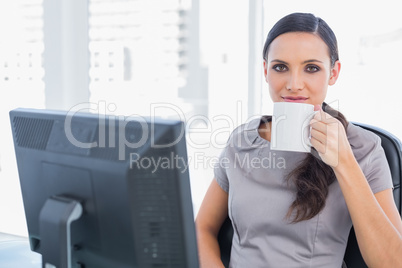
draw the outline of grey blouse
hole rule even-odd
[[[240,126],[233,132],[214,169],[216,179],[221,188],[228,193],[228,207],[234,230],[230,267],[284,267],[288,268],[315,267],[341,267],[348,237],[352,222],[342,193],[337,180],[330,185],[325,208],[312,219],[296,223],[291,223],[285,217],[291,204],[295,197],[295,187],[284,179],[289,172],[305,157],[307,153],[302,153],[279,151],[271,151],[268,141],[259,136],[258,130],[262,117]],[[347,128],[347,135],[355,156],[368,181],[373,193],[392,188],[392,181],[387,161],[378,136],[359,127],[350,124]]]

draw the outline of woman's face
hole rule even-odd
[[[269,91],[273,102],[299,102],[320,105],[324,102],[326,96],[328,85],[333,85],[336,81],[338,77],[340,69],[340,64],[338,60],[332,68],[331,65],[329,51],[328,47],[325,43],[319,36],[312,33],[298,32],[291,32],[280,35],[273,40],[268,51],[267,61],[264,61],[264,71],[266,80],[269,86]]]

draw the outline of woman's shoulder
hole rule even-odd
[[[258,130],[261,123],[267,122],[271,120],[271,116],[257,116],[249,119],[247,122],[243,123],[235,128],[230,135],[228,143],[229,143],[233,144],[236,140],[237,141],[247,142],[247,144],[252,144],[258,136]]]
[[[347,129],[347,133],[351,147],[353,151],[354,155],[367,179],[374,194],[375,193],[393,187],[391,175],[387,159],[383,148],[381,145],[381,138],[374,133],[359,126],[350,123]]]
[[[237,127],[233,130],[232,135],[234,135],[245,132],[250,131],[255,131],[259,129],[260,124],[269,122],[272,120],[272,116],[264,115],[260,116],[256,116],[249,119],[244,123],[243,123]]]
[[[355,156],[358,161],[371,156],[374,151],[382,150],[380,137],[374,133],[359,126],[352,124],[354,123],[349,123],[347,129],[347,136],[352,149]]]
[[[374,133],[359,126],[349,122],[347,129],[347,135],[350,145],[351,143],[352,148],[357,148],[371,146],[376,146],[380,141],[380,137]]]

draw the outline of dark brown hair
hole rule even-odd
[[[335,62],[340,59],[339,58],[338,48],[336,36],[332,30],[324,20],[309,13],[293,13],[284,17],[277,22],[272,28],[268,34],[263,50],[263,59],[267,61],[267,57],[270,45],[275,38],[282,34],[290,32],[307,32],[316,34],[325,42],[328,47],[331,61],[331,66],[334,66]]]
[[[297,191],[295,200],[291,205],[288,212],[287,217],[292,218],[292,222],[297,222],[310,219],[317,215],[324,207],[328,192],[328,187],[336,179],[332,168],[323,162],[320,158],[316,150],[312,147],[312,153],[307,155],[307,157],[287,176],[288,182],[293,182]],[[275,38],[282,34],[290,32],[308,32],[316,34],[325,42],[328,47],[331,61],[331,68],[339,58],[337,41],[334,33],[324,20],[309,13],[292,13],[279,20],[273,27],[269,33],[266,40],[263,51],[263,59],[267,60],[270,45]],[[346,129],[348,122],[342,114],[325,103],[323,103],[322,110],[339,120]]]

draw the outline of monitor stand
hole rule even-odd
[[[76,200],[60,196],[55,196],[48,199],[43,206],[39,216],[39,229],[41,238],[40,245],[40,251],[42,255],[42,268],[72,268],[71,259],[71,248],[72,250],[70,231],[71,222],[80,218],[83,211],[82,205]]]

